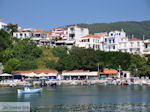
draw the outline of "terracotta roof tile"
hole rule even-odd
[[[12,71],[13,74],[20,73],[32,73],[34,71]]]
[[[64,29],[64,27],[58,27],[54,28],[51,28],[55,30],[56,29]]]
[[[117,74],[119,72],[117,70],[113,69],[112,69],[105,68],[102,73],[101,71],[100,74]]]
[[[39,70],[34,70],[34,73],[57,73],[57,71],[55,70],[43,69],[37,69]]]
[[[100,38],[100,36],[91,35],[87,35],[81,38],[89,37],[93,37]]]
[[[128,41],[142,41],[142,40],[137,38],[133,38]]]
[[[39,69],[35,70],[25,71],[12,71],[12,74],[19,73],[59,73],[55,70],[43,69]]]
[[[63,71],[64,73],[68,72],[73,73],[85,72],[89,72],[89,70],[74,70],[70,71]]]

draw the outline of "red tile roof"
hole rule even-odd
[[[52,34],[52,31],[47,31],[47,34]]]
[[[89,72],[89,70],[74,70],[70,71],[63,71],[64,73],[68,72],[73,73],[85,72]]]
[[[133,38],[128,41],[142,41],[142,40],[137,38]]]
[[[87,35],[81,38],[88,37],[93,37],[100,38],[100,36],[91,35]]]
[[[32,73],[34,71],[12,71],[11,73],[13,74],[20,73]]]
[[[18,30],[20,31],[15,31],[18,32],[32,32],[28,30]]]
[[[57,71],[55,70],[43,69],[37,69],[39,70],[34,70],[34,73],[57,73]]]
[[[35,32],[44,32],[44,30],[40,29],[35,29],[34,33]]]
[[[55,70],[43,69],[39,69],[35,70],[25,71],[12,71],[12,74],[19,73],[59,73]]]
[[[64,29],[64,27],[58,27],[54,28],[51,28],[55,30],[56,29]]]
[[[117,74],[119,72],[117,70],[113,69],[112,69],[105,68],[102,73],[101,71],[100,74]]]

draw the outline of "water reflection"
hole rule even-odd
[[[31,102],[31,106],[41,106],[60,105],[76,105],[81,104],[79,105],[86,104],[84,105],[93,104],[93,105],[100,104],[105,104],[103,103],[114,104],[123,103],[128,104],[128,107],[136,108],[134,107],[137,107],[132,104],[141,103],[140,105],[143,106],[142,102],[143,103],[150,103],[150,87],[148,86],[105,86],[99,85],[101,86],[59,86],[54,88],[50,87],[47,87],[43,88],[43,90],[41,94],[40,93],[28,94],[17,94],[17,88],[0,88],[0,101],[3,102],[14,102],[18,101],[23,102],[27,101]],[[120,106],[113,106],[116,107],[116,110],[122,108],[122,105],[118,105]]]
[[[39,98],[41,95],[41,93],[33,93],[29,94],[18,94],[17,96],[19,101],[20,100],[28,100],[34,98]]]
[[[100,112],[98,111],[107,112],[148,112],[150,109],[150,104],[144,103],[120,103],[122,104],[116,103],[103,103],[99,104],[88,104],[72,105],[57,105],[51,106],[39,107],[41,106],[36,107],[32,107],[32,110],[35,112],[36,112],[37,109],[38,111],[42,112],[69,112],[67,111],[74,112]]]

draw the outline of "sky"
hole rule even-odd
[[[137,21],[150,20],[150,0],[0,0],[0,18],[4,19],[4,22],[9,23],[15,23],[19,25],[24,28],[36,28],[41,29],[48,30],[51,28],[56,27],[73,24],[84,23],[107,23],[119,21]]]

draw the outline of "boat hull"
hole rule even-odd
[[[38,89],[34,89],[24,90],[18,89],[18,93],[20,94],[27,93],[38,93],[42,92],[42,88]]]

